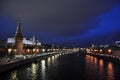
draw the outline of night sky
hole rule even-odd
[[[117,40],[120,40],[120,0],[0,0],[0,39],[6,39],[9,37],[14,37],[15,32],[18,24],[18,18],[20,17],[22,21],[22,28],[24,37],[29,38],[35,35],[38,40],[45,44],[55,44],[67,46],[81,46],[79,47],[89,46],[93,43],[102,44],[110,44]]]

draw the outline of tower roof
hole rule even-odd
[[[21,38],[22,39],[23,38],[22,29],[21,31],[22,23],[21,19],[19,19],[17,28],[15,36],[15,38]]]

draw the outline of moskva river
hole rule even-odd
[[[87,55],[84,55],[80,53],[75,53],[71,54],[67,54],[57,55],[59,54],[49,57],[40,59],[35,62],[24,65],[10,71],[0,74],[0,80],[120,80],[120,65],[118,64],[117,64],[99,59],[98,58]]]

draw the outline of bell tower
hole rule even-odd
[[[20,20],[19,19],[18,24],[15,36],[14,35],[15,43],[15,47],[17,50],[17,54],[23,54],[23,36],[21,28],[22,26],[22,21]]]

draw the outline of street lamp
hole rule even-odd
[[[100,53],[101,52],[104,50],[100,49]]]
[[[27,52],[30,53],[30,49],[27,49]]]
[[[37,50],[33,49],[33,53],[34,52]]]
[[[35,55],[36,51],[35,53],[36,49],[34,47],[33,52],[33,56],[35,56]]]
[[[43,47],[42,52],[45,52],[45,49]]]
[[[8,54],[10,57],[10,53],[12,52],[12,49],[10,47],[8,50]]]
[[[39,49],[37,49],[37,54],[39,51]]]
[[[111,53],[113,51],[110,49],[108,49],[108,53]]]
[[[11,53],[12,51],[12,49],[10,47],[8,50],[8,53]]]
[[[96,50],[95,48],[94,52],[98,52],[97,48]]]

